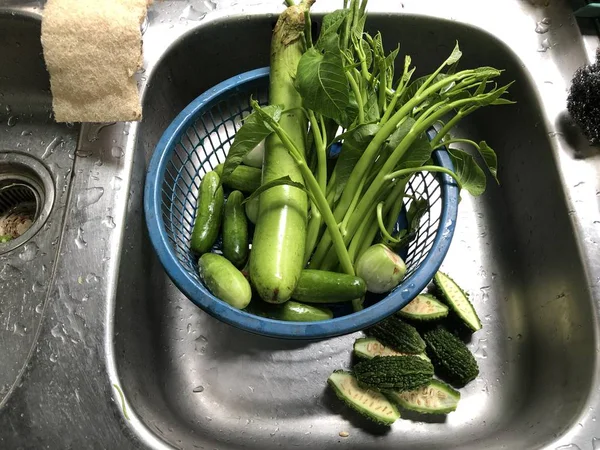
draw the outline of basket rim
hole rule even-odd
[[[198,114],[222,96],[250,83],[260,81],[269,76],[269,67],[263,67],[234,76],[216,85],[200,95],[180,112],[163,133],[152,155],[147,171],[144,193],[144,212],[150,239],[160,262],[170,279],[187,298],[210,315],[234,327],[265,336],[290,339],[319,339],[348,334],[371,326],[399,310],[423,290],[435,275],[448,251],[453,237],[458,211],[459,190],[454,180],[448,175],[441,173],[435,175],[439,181],[442,201],[439,226],[436,232],[432,247],[416,270],[388,295],[373,305],[361,311],[320,322],[290,322],[256,316],[233,307],[212,295],[202,283],[191,276],[178,259],[169,241],[161,211],[162,196],[161,192],[167,164],[178,140],[189,126],[194,122]],[[453,168],[448,152],[444,149],[433,151],[433,158],[436,165]],[[435,135],[435,131],[429,131],[429,138]]]

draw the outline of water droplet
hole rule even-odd
[[[21,136],[31,136],[32,134],[33,133],[29,130],[24,130],[21,132]]]
[[[98,140],[100,131],[106,127],[110,126],[115,124],[117,122],[114,122],[110,123],[92,124],[89,126],[87,138],[89,142],[93,142],[97,140]]]
[[[7,125],[8,127],[12,127],[16,125],[17,119],[17,117],[15,116],[10,116],[7,121]]]
[[[24,261],[32,261],[36,256],[39,250],[39,249],[35,242],[28,242],[23,246],[21,251],[19,254],[19,258]]]
[[[592,450],[600,450],[600,438],[593,438],[592,441]],[[595,417],[593,417],[594,422],[595,421]]]
[[[563,445],[558,447],[557,446],[555,450],[581,450],[580,447],[575,444],[569,444],[567,445]]]
[[[66,334],[62,325],[63,324],[56,324],[51,330],[51,334],[54,338],[59,339],[63,342],[65,342],[65,334]]]
[[[203,392],[205,388],[201,385],[193,389],[194,394],[195,393],[199,393]]]
[[[23,325],[17,322],[16,322],[13,327],[13,333],[20,336],[25,336],[25,335],[27,332],[27,328]]]
[[[543,34],[547,33],[550,27],[550,20],[547,18],[545,18],[536,24],[535,32],[539,34]]]
[[[483,359],[487,358],[487,350],[486,352],[487,344],[487,339],[483,338],[485,339],[479,339],[477,346],[477,349],[472,353],[477,357]]]
[[[66,122],[65,124],[67,128],[72,128],[74,127],[74,123],[70,122]]]
[[[118,146],[113,146],[111,149],[111,154],[114,158],[118,159],[122,157],[124,154],[124,152],[122,148]]]
[[[45,290],[45,286],[42,284],[36,281],[32,286],[32,292],[36,293],[37,292],[41,292]]]
[[[92,151],[79,149],[77,151],[76,149],[75,155],[81,158],[86,158],[92,155]]]
[[[110,216],[107,216],[102,220],[102,224],[111,229],[113,229],[117,226],[116,225],[112,216],[108,215]]]
[[[94,274],[93,273],[89,273],[85,278],[86,283],[90,284],[98,282],[100,278]]]
[[[62,138],[59,136],[55,136],[50,142],[47,146],[42,156],[42,160],[52,155],[58,146],[63,143]]]
[[[39,303],[35,308],[35,312],[38,314],[42,314],[43,310],[43,303]]]
[[[104,192],[104,188],[100,187],[93,187],[84,190],[79,193],[77,197],[76,204],[76,208],[81,209],[87,207],[99,201],[99,199],[103,196]]]
[[[5,108],[6,111],[9,115],[11,112],[11,107],[8,105],[6,105]]]
[[[111,181],[111,186],[113,190],[117,191],[121,189],[123,180],[119,177],[118,176],[114,176]]]
[[[52,363],[56,363],[58,358],[59,357],[55,354],[51,354],[49,357],[49,358]]]
[[[188,323],[187,328],[187,332],[188,334],[191,333],[192,327],[191,323]]]
[[[83,237],[84,233],[83,229],[80,227],[78,230],[76,240],[75,238],[75,243],[78,249],[82,249],[86,247],[87,243]]]
[[[542,53],[547,51],[551,46],[550,42],[549,42],[548,38],[544,38],[546,39],[543,39],[538,48],[537,51]]]

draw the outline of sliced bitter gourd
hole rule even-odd
[[[444,299],[450,307],[464,322],[471,330],[476,331],[480,330],[482,326],[481,322],[473,306],[469,300],[467,295],[449,276],[438,270],[434,278],[434,281],[443,295]]]
[[[429,294],[420,294],[397,313],[404,318],[421,321],[426,321],[433,320],[445,317],[448,315],[448,307],[433,296]]]
[[[359,338],[354,343],[353,349],[356,356],[360,358],[371,359],[376,356],[400,356],[407,355],[407,353],[402,353],[384,345],[375,338]],[[425,353],[415,355],[427,361],[431,361]]]
[[[384,425],[390,425],[400,418],[400,414],[396,406],[392,403],[381,393],[359,387],[357,380],[351,373],[341,370],[337,370],[332,373],[328,379],[328,384],[332,387],[336,394],[336,396],[350,407],[371,420]]]
[[[386,391],[385,395],[390,399],[405,409],[428,414],[446,414],[455,410],[460,399],[460,393],[448,385],[438,380],[431,380],[427,385],[413,391],[400,392],[396,391]]]

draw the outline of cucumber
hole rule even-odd
[[[256,224],[258,218],[259,208],[259,197],[255,197],[248,200],[245,204],[245,209],[246,215],[248,219],[251,223]]]
[[[245,166],[240,164],[228,175],[223,177],[223,184],[229,188],[249,193],[252,193],[260,187],[260,182],[262,175],[261,170],[254,167]]]
[[[228,260],[224,257],[213,253],[205,253],[199,258],[198,267],[200,277],[209,290],[214,296],[236,308],[241,309],[245,308],[250,302],[252,296],[252,292],[250,284],[241,272]]]
[[[396,406],[392,403],[381,393],[359,387],[356,379],[350,372],[339,370],[335,370],[329,377],[327,381],[334,391],[337,397],[350,407],[369,419],[377,423],[384,425],[390,425],[400,418],[400,414]]]
[[[308,303],[330,303],[350,301],[357,298],[364,296],[366,292],[366,284],[361,278],[341,273],[318,270],[307,269],[302,271],[297,285],[292,295],[295,300]]]
[[[242,161],[245,165],[257,168],[262,168],[264,155],[265,142],[263,140],[252,150],[244,156]]]
[[[434,282],[441,292],[444,300],[448,305],[472,331],[479,331],[482,327],[481,322],[473,306],[469,300],[467,295],[449,276],[439,270],[434,277]]]
[[[421,321],[426,321],[433,320],[445,317],[448,315],[448,307],[433,296],[428,294],[420,294],[397,313],[404,318]]]
[[[272,303],[283,303],[290,299],[297,283],[304,265],[304,253],[307,235],[306,231],[308,207],[308,198],[303,190],[291,186],[281,185],[267,190],[260,195],[260,208],[255,230],[250,258],[250,274],[253,285],[263,300]],[[305,154],[308,126],[306,117],[302,111],[303,101],[294,84],[299,61],[304,51],[305,41],[303,32],[305,11],[309,8],[311,2],[303,2],[298,5],[288,7],[279,17],[272,34],[269,91],[269,103],[273,105],[282,105],[284,110],[278,123],[301,153]],[[295,161],[277,135],[273,133],[266,138],[264,161],[262,172],[262,182],[266,183],[289,175],[293,182],[304,183],[303,176]]]
[[[240,268],[245,265],[248,255],[249,248],[248,245],[248,227],[247,220],[242,203],[244,199],[242,192],[236,190],[230,193],[224,208],[222,247],[223,255],[233,263],[236,267]]]
[[[214,170],[205,174],[201,182],[198,195],[198,203],[195,221],[191,238],[190,247],[195,253],[200,255],[209,252],[217,239],[221,223],[224,199],[224,195],[219,176]]]
[[[428,414],[446,414],[456,410],[460,397],[460,393],[448,385],[438,380],[433,379],[427,385],[412,391],[401,392],[395,391],[386,391],[385,394],[389,399],[405,409]]]
[[[360,358],[367,359],[371,359],[376,356],[399,356],[410,355],[407,353],[402,353],[384,345],[375,338],[360,338],[355,340],[353,348],[355,355]],[[415,355],[427,361],[431,361],[425,353],[420,353]]]
[[[302,304],[291,300],[279,305],[270,304],[259,300],[250,304],[247,311],[253,314],[273,319],[296,322],[313,322],[327,320],[333,318],[333,313],[328,308]]]

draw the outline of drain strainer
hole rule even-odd
[[[5,253],[18,247],[27,241],[37,233],[46,221],[52,208],[54,199],[54,187],[51,176],[45,167],[37,160],[26,155],[10,152],[0,152],[0,254]]]

